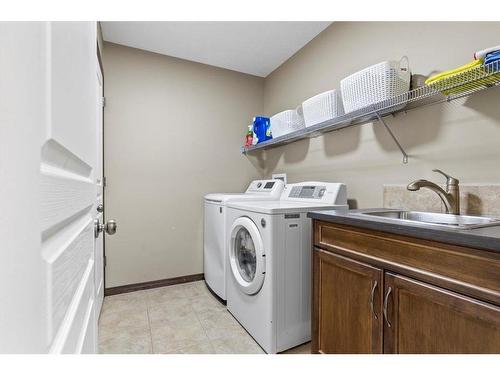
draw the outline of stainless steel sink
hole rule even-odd
[[[365,215],[388,219],[401,222],[405,222],[409,224],[414,223],[424,224],[432,226],[438,226],[459,229],[473,229],[500,225],[500,219],[478,216],[455,215],[449,214],[436,213],[412,211],[400,210],[393,210],[391,211],[367,211],[358,213],[355,215]]]

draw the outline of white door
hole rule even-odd
[[[247,217],[241,217],[236,219],[232,226],[230,239],[229,262],[232,276],[240,289],[247,294],[252,295],[258,292],[261,288],[264,282],[266,266],[265,259],[265,255],[262,238],[257,227],[252,220]]]
[[[95,174],[96,178],[97,192],[97,198],[96,217],[97,223],[102,223],[104,220],[103,209],[104,211],[103,192],[103,109],[104,105],[103,82],[103,77],[99,61],[96,55],[96,86],[98,99],[96,103],[97,113],[96,127],[97,143],[97,161]],[[95,239],[95,250],[94,254],[95,264],[96,316],[97,321],[98,320],[103,302],[104,298],[104,235],[100,235],[97,231],[98,236]]]
[[[0,52],[1,91],[0,110],[0,180],[1,227],[0,298],[3,302],[0,317],[0,352],[96,353],[97,349],[97,330],[94,222],[99,194],[99,164],[96,104],[99,100],[96,76],[96,22],[28,23],[0,23]]]

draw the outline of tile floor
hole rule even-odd
[[[173,354],[214,354],[218,353],[235,354],[252,354],[265,353],[225,308],[210,292],[203,281],[189,283],[106,297],[104,303],[99,322],[99,353],[142,354],[152,353]],[[292,354],[310,354],[310,344],[305,344],[285,352]]]

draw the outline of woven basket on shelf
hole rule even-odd
[[[332,119],[340,116],[344,114],[344,110],[342,102],[341,94],[339,90],[331,90],[319,94],[306,100],[302,103],[303,115],[306,127],[312,126]]]
[[[290,133],[297,130],[301,129],[305,127],[304,122],[302,118],[299,114],[297,110],[287,110],[274,115],[270,120],[271,126],[271,130],[273,138],[276,138]]]
[[[370,106],[374,104],[408,92],[410,85],[411,76],[407,57],[405,56],[399,62],[395,61],[385,61],[366,68],[345,78],[341,82],[341,89],[344,108],[346,113],[352,112]],[[404,103],[401,108],[405,107]],[[399,108],[391,108],[394,110]]]

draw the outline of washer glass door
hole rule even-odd
[[[233,276],[242,291],[248,294],[254,294],[259,291],[264,281],[265,269],[265,255],[263,249],[262,239],[257,227],[248,217],[237,218],[232,227],[231,233],[230,256],[230,263]]]

